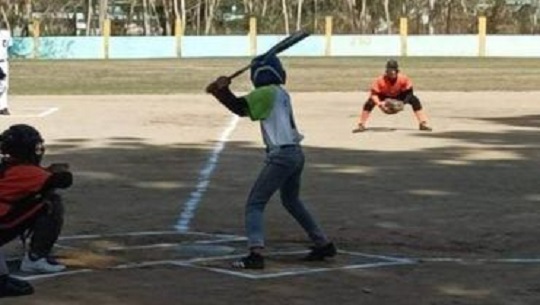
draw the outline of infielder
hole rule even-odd
[[[432,128],[428,126],[427,117],[424,111],[421,103],[417,96],[413,94],[413,85],[411,79],[399,71],[398,62],[394,60],[389,60],[386,64],[386,69],[385,73],[374,81],[371,87],[369,99],[365,103],[357,127],[353,132],[362,132],[366,130],[366,124],[374,107],[377,106],[385,113],[393,113],[385,106],[385,99],[397,99],[411,105],[419,125],[419,130],[426,131],[432,131]]]
[[[282,86],[286,81],[286,73],[279,59],[274,55],[265,59],[256,57],[251,68],[251,80],[255,89],[245,96],[237,97],[230,89],[231,79],[223,75],[207,86],[206,91],[212,94],[221,103],[233,113],[242,117],[249,116],[251,120],[260,122],[262,136],[266,149],[266,156],[265,163],[249,194],[245,210],[245,227],[248,239],[249,254],[232,264],[233,268],[256,269],[264,269],[264,260],[262,253],[265,246],[263,228],[263,213],[266,205],[274,193],[279,190],[282,204],[302,227],[314,244],[311,251],[304,259],[308,261],[319,261],[336,255],[337,251],[335,246],[325,235],[299,197],[301,178],[305,159],[300,143],[303,137],[298,131],[294,118],[290,97],[288,93]]]
[[[12,45],[12,41],[10,31],[6,29],[2,29],[0,32],[0,44],[1,42],[0,51],[0,68],[6,76],[4,83],[5,88],[4,92],[0,96],[0,115],[10,115],[8,104],[8,99],[9,77],[8,52],[8,48]]]

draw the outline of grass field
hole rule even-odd
[[[65,60],[59,61],[15,60],[11,62],[10,70],[11,94],[20,95],[42,95],[157,94],[200,93],[208,82],[219,75],[231,73],[249,62],[249,57],[237,59],[193,59],[171,60]],[[496,90],[525,91],[536,90],[540,81],[540,61],[536,59],[476,58],[404,58],[400,60],[402,71],[412,77],[416,90],[445,91],[473,91]],[[289,76],[288,87],[293,92],[344,91],[366,90],[374,77],[382,72],[386,58],[283,58]],[[235,82],[233,89],[244,90],[249,89],[249,80],[247,72]]]

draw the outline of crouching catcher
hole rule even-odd
[[[63,225],[64,209],[61,196],[55,190],[71,187],[73,179],[68,164],[54,164],[48,167],[42,167],[41,163],[45,150],[44,141],[39,132],[31,126],[23,124],[9,126],[0,136],[0,151],[2,155],[0,166],[0,247],[21,236],[23,240],[29,239],[29,245],[21,264],[21,271],[33,273],[51,273],[63,271],[66,267],[58,263],[51,256],[52,249],[60,234]],[[29,283],[16,279],[8,275],[8,270],[4,258],[0,251],[0,296],[13,296],[30,294],[34,291]]]

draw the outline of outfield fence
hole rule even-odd
[[[246,57],[260,54],[285,37],[285,35],[258,35],[256,21],[252,19],[248,35],[200,36],[184,36],[178,26],[174,36],[110,36],[110,21],[105,21],[103,36],[39,37],[39,23],[35,24],[34,37],[13,38],[13,44],[9,51],[11,58],[57,59],[127,59],[172,58],[235,57]],[[400,20],[400,33],[395,35],[333,35],[332,30],[332,18],[327,16],[325,35],[313,35],[283,53],[283,56],[302,56],[306,57],[333,56],[374,56],[395,57],[399,56],[464,57],[540,57],[540,35],[486,35],[486,17],[480,17],[478,21],[479,33],[474,35],[408,35],[406,17]]]

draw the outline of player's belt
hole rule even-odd
[[[285,145],[279,145],[268,147],[266,149],[267,152],[274,150],[277,150],[290,148],[295,147],[299,147],[299,144],[287,144]]]

